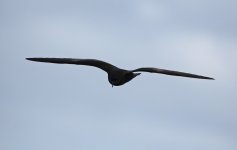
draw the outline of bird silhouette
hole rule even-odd
[[[129,70],[121,69],[111,64],[100,60],[92,59],[83,59],[65,58],[26,58],[27,60],[39,62],[53,63],[60,64],[67,64],[84,65],[96,67],[101,69],[108,73],[108,80],[112,86],[120,86],[130,81],[137,76],[141,74],[136,72],[146,72],[163,74],[168,75],[186,77],[190,78],[203,79],[214,80],[214,78],[197,75],[183,72],[168,70],[156,68],[148,67],[139,68],[134,70]]]

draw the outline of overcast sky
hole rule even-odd
[[[225,150],[237,150],[237,78],[237,58],[237,1],[231,0],[166,0],[162,1],[154,0],[0,0],[0,66],[1,70],[0,87],[0,150],[131,150]],[[107,79],[107,74],[97,68],[71,65],[62,65],[39,63],[26,61],[25,57],[58,57],[91,58],[104,60],[125,69],[132,69],[149,66],[182,71],[214,77],[215,81],[200,80],[145,73],[123,86],[112,88]]]

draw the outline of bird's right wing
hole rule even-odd
[[[110,64],[106,62],[94,59],[82,59],[66,58],[26,58],[27,60],[39,62],[53,63],[60,64],[69,64],[82,65],[86,65],[90,66],[97,67],[107,72],[109,72],[113,69],[117,69],[117,67],[112,65],[113,64]]]
[[[169,70],[162,69],[156,68],[152,68],[146,67],[148,68],[139,68],[131,71],[134,72],[144,72],[157,73],[169,75],[176,76],[188,77],[190,78],[205,79],[214,80],[214,78],[207,77],[199,75],[197,75],[189,73],[182,72]]]

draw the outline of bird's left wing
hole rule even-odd
[[[110,72],[112,70],[117,68],[118,67],[114,66],[113,65],[103,61],[94,59],[83,59],[67,58],[26,58],[27,60],[39,62],[53,63],[62,64],[67,64],[84,65],[91,66],[99,68],[107,72]]]
[[[158,73],[168,75],[176,76],[187,77],[191,78],[204,79],[214,80],[214,78],[202,76],[201,75],[197,75],[189,73],[182,72],[169,70],[162,69],[156,68],[146,67],[148,68],[139,68],[131,71],[134,72],[143,72]]]

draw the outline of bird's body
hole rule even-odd
[[[156,68],[152,68],[148,67],[140,68],[133,70],[127,70],[121,69],[113,65],[106,62],[94,59],[82,59],[64,58],[25,58],[28,60],[33,61],[50,63],[65,64],[85,65],[90,66],[96,67],[101,69],[107,72],[109,81],[112,86],[120,86],[128,82],[137,76],[141,74],[142,73],[135,73],[138,72],[144,72],[157,73],[175,76],[189,77],[190,78],[204,79],[215,80],[212,78],[203,76],[187,73],[175,71],[168,70]]]
[[[111,84],[115,86],[119,86],[124,84],[128,82],[134,78],[138,75],[140,75],[140,73],[134,73],[131,71],[121,69],[117,69],[115,70],[110,73],[108,73],[108,79]]]

